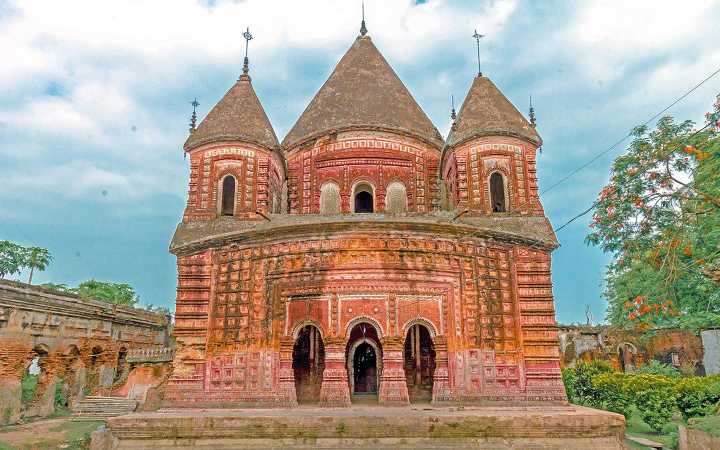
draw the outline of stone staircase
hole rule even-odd
[[[73,420],[89,420],[87,419],[102,420],[111,417],[125,415],[134,412],[138,405],[137,401],[125,398],[114,397],[88,396],[76,403],[73,409]]]

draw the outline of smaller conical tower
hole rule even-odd
[[[239,78],[190,135],[184,145],[184,149],[191,157],[190,189],[184,221],[213,219],[224,216],[254,220],[262,220],[262,214],[282,212],[283,187],[285,176],[284,163],[279,151],[279,143],[269,119],[253,87],[249,71],[249,62],[246,55],[242,74]],[[251,39],[249,30],[244,34],[247,40]]]
[[[478,75],[473,82],[447,138],[442,157],[442,174],[451,194],[451,205],[474,214],[542,214],[537,192],[536,167],[536,151],[543,142],[536,130],[487,76]]]

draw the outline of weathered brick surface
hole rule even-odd
[[[489,88],[468,95],[499,102],[488,109],[483,100],[462,110],[457,120],[464,137],[443,149],[440,136],[367,37],[359,37],[277,152],[242,137],[258,130],[243,130],[243,123],[209,115],[201,127],[232,125],[238,139],[187,146],[191,168],[188,205],[170,246],[179,263],[175,334],[178,346],[164,398],[167,406],[295,405],[298,400],[293,369],[293,345],[302,327],[316,327],[326,348],[319,398],[325,406],[349,406],[354,377],[351,350],[359,338],[350,336],[353,326],[372,327],[380,404],[405,404],[409,399],[407,366],[422,374],[420,352],[431,375],[433,401],[503,404],[566,403],[561,378],[551,280],[550,253],[558,245],[538,197],[536,154],[541,141],[536,132],[492,84],[480,78],[472,85]],[[238,182],[233,216],[221,215],[219,199],[224,175],[232,174]],[[494,172],[503,175],[505,211],[495,214],[491,206],[489,179]],[[424,326],[432,341],[422,350],[405,344],[412,325]],[[357,186],[372,195],[372,214],[355,214]],[[487,122],[475,113],[494,117],[491,129],[473,130],[474,124]],[[426,386],[420,374],[412,386]],[[506,130],[497,118],[512,122]],[[404,364],[413,351],[417,360]]]
[[[118,306],[95,300],[84,300],[72,295],[65,295],[37,287],[14,282],[0,281],[0,383],[3,387],[3,397],[18,397],[0,406],[12,408],[11,416],[16,420],[22,411],[19,410],[19,392],[13,387],[22,377],[35,357],[40,355],[39,364],[41,370],[34,402],[23,413],[30,416],[44,416],[52,413],[56,381],[61,379],[68,384],[69,402],[73,403],[85,387],[102,392],[109,391],[114,383],[120,349],[151,347],[167,344],[169,318],[143,310]]]
[[[489,408],[457,410],[425,408],[421,410],[408,408],[358,408],[346,410],[332,410],[315,408],[263,410],[207,411],[196,410],[135,414],[109,419],[109,431],[102,442],[99,438],[95,450],[126,449],[170,449],[187,447],[252,449],[261,448],[419,448],[566,449],[623,450],[625,422],[621,415],[581,407]]]

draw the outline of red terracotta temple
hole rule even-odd
[[[170,246],[177,258],[178,276],[175,334],[178,347],[163,399],[167,406],[212,407],[321,405],[330,407],[347,406],[356,401],[398,406],[416,402],[522,405],[567,403],[561,377],[551,281],[551,253],[558,245],[538,196],[535,155],[542,142],[533,124],[529,123],[488,77],[476,76],[449,134],[445,140],[365,33],[358,37],[280,144],[246,71],[191,134],[184,145],[191,167],[187,207]]]

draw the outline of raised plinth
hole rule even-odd
[[[171,410],[115,417],[108,420],[108,430],[93,436],[93,450],[202,448],[209,449],[328,448],[478,448],[507,449],[526,448],[549,449],[625,449],[623,442],[625,422],[621,415],[582,407],[510,407],[504,408],[356,407],[332,410],[317,408],[216,410]]]

